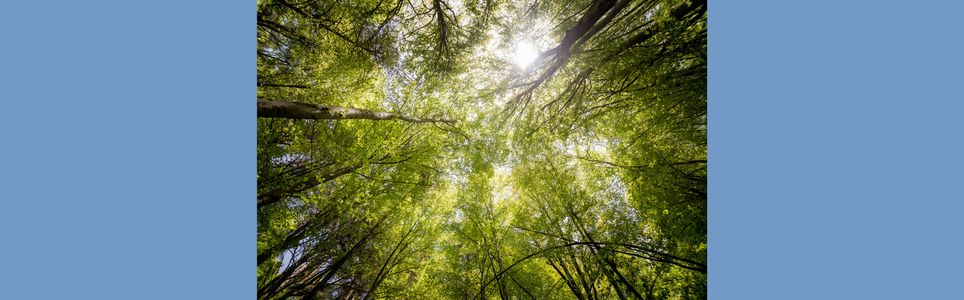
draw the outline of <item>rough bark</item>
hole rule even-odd
[[[279,101],[263,99],[259,99],[257,114],[259,118],[307,119],[316,120],[321,120],[328,119],[332,120],[347,119],[388,120],[401,120],[416,123],[455,123],[454,120],[447,119],[425,118],[417,117],[391,112],[384,112],[365,109],[345,107],[327,106],[308,103]]]
[[[283,84],[263,83],[258,83],[259,88],[260,87],[276,87],[289,88],[308,89],[311,87],[307,85],[297,84]]]

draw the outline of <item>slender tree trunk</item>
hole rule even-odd
[[[563,259],[560,259],[558,268],[551,258],[546,258],[552,268],[557,272],[565,283],[570,289],[577,299],[581,300],[584,299],[576,281],[572,276],[564,264]]]
[[[421,118],[390,112],[373,111],[366,109],[343,107],[327,106],[316,104],[297,102],[290,102],[259,99],[257,114],[259,118],[309,119],[313,120],[328,119],[356,119],[379,120],[391,120],[396,119],[416,123],[454,123],[455,121],[447,119]]]
[[[259,266],[269,259],[278,255],[278,253],[290,247],[305,237],[309,231],[312,221],[310,220],[304,223],[294,231],[288,234],[282,242],[266,250],[263,253],[259,253],[257,257],[257,264]]]
[[[352,39],[346,35],[325,24],[324,16],[316,15],[298,7],[295,4],[282,0],[277,1],[283,6],[288,8],[305,18],[316,23],[321,28],[335,35],[339,38],[347,43],[352,45],[374,56],[375,52],[371,49],[362,45],[357,41]]]
[[[384,215],[369,231],[367,235],[352,245],[350,249],[343,255],[326,268],[325,272],[326,272],[325,276],[317,282],[311,290],[309,290],[304,299],[317,299],[317,293],[327,288],[330,284],[328,283],[333,276],[337,273],[354,254],[354,252],[374,236],[378,233],[381,225],[388,215]]]
[[[286,189],[277,189],[268,191],[262,194],[258,195],[257,207],[259,208],[282,200],[284,196],[303,192],[316,186],[322,183],[327,182],[358,169],[361,165],[354,165],[338,169],[322,176],[320,179],[311,175],[302,183]]]
[[[370,296],[374,294],[377,289],[385,279],[391,271],[399,262],[395,254],[398,254],[408,247],[410,241],[407,239],[416,228],[417,224],[413,224],[406,233],[399,241],[383,264],[374,278],[371,288],[370,288],[362,299],[367,300]]]
[[[625,298],[625,297],[619,288],[616,280],[611,276],[615,274],[617,279],[638,299],[644,299],[635,288],[621,273],[615,263],[608,257],[603,256],[599,251],[600,247],[595,241],[589,231],[585,227],[580,217],[570,208],[568,213],[572,216],[578,231],[590,242],[595,244],[590,245],[590,251],[596,258],[600,262],[602,262],[609,266],[612,274],[608,271],[606,274],[617,293],[620,298]],[[601,265],[604,269],[606,267]]]
[[[305,89],[309,89],[310,87],[311,86],[299,84],[283,84],[263,83],[258,83],[259,88],[260,87],[277,87],[292,88]]]

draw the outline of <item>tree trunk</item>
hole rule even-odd
[[[330,181],[341,176],[349,173],[361,167],[361,165],[353,165],[335,170],[318,178],[314,176],[308,176],[306,180],[297,185],[285,188],[270,190],[257,196],[257,207],[259,208],[282,200],[284,196],[300,193],[306,191],[319,185],[322,183]]]
[[[344,107],[327,106],[315,104],[296,102],[290,102],[259,99],[257,114],[259,118],[309,119],[313,120],[328,119],[357,119],[380,120],[390,120],[397,119],[409,122],[418,123],[434,123],[438,122],[449,123],[454,123],[455,121],[447,119],[439,119],[415,117],[391,112],[383,112],[364,109]]]

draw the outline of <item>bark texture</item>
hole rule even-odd
[[[392,120],[396,119],[416,123],[454,123],[455,120],[430,118],[415,117],[397,113],[376,111],[365,109],[345,107],[327,106],[317,104],[259,99],[257,114],[259,118],[311,119],[313,120],[328,119],[357,119],[380,120]]]

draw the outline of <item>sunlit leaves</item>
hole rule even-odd
[[[701,298],[705,296],[706,226],[706,18],[698,1],[535,1],[361,1],[309,2],[277,0],[259,2],[258,53],[258,98],[405,112],[421,117],[457,119],[455,124],[419,124],[395,121],[258,119],[258,195],[271,203],[259,206],[258,253],[259,298],[346,298],[509,299],[636,298]],[[598,28],[573,29],[592,7],[610,7],[614,13],[598,15]],[[512,63],[517,44],[531,42],[525,54],[534,61],[524,68]],[[571,51],[562,55],[556,47],[572,32],[584,34],[566,45]]]

